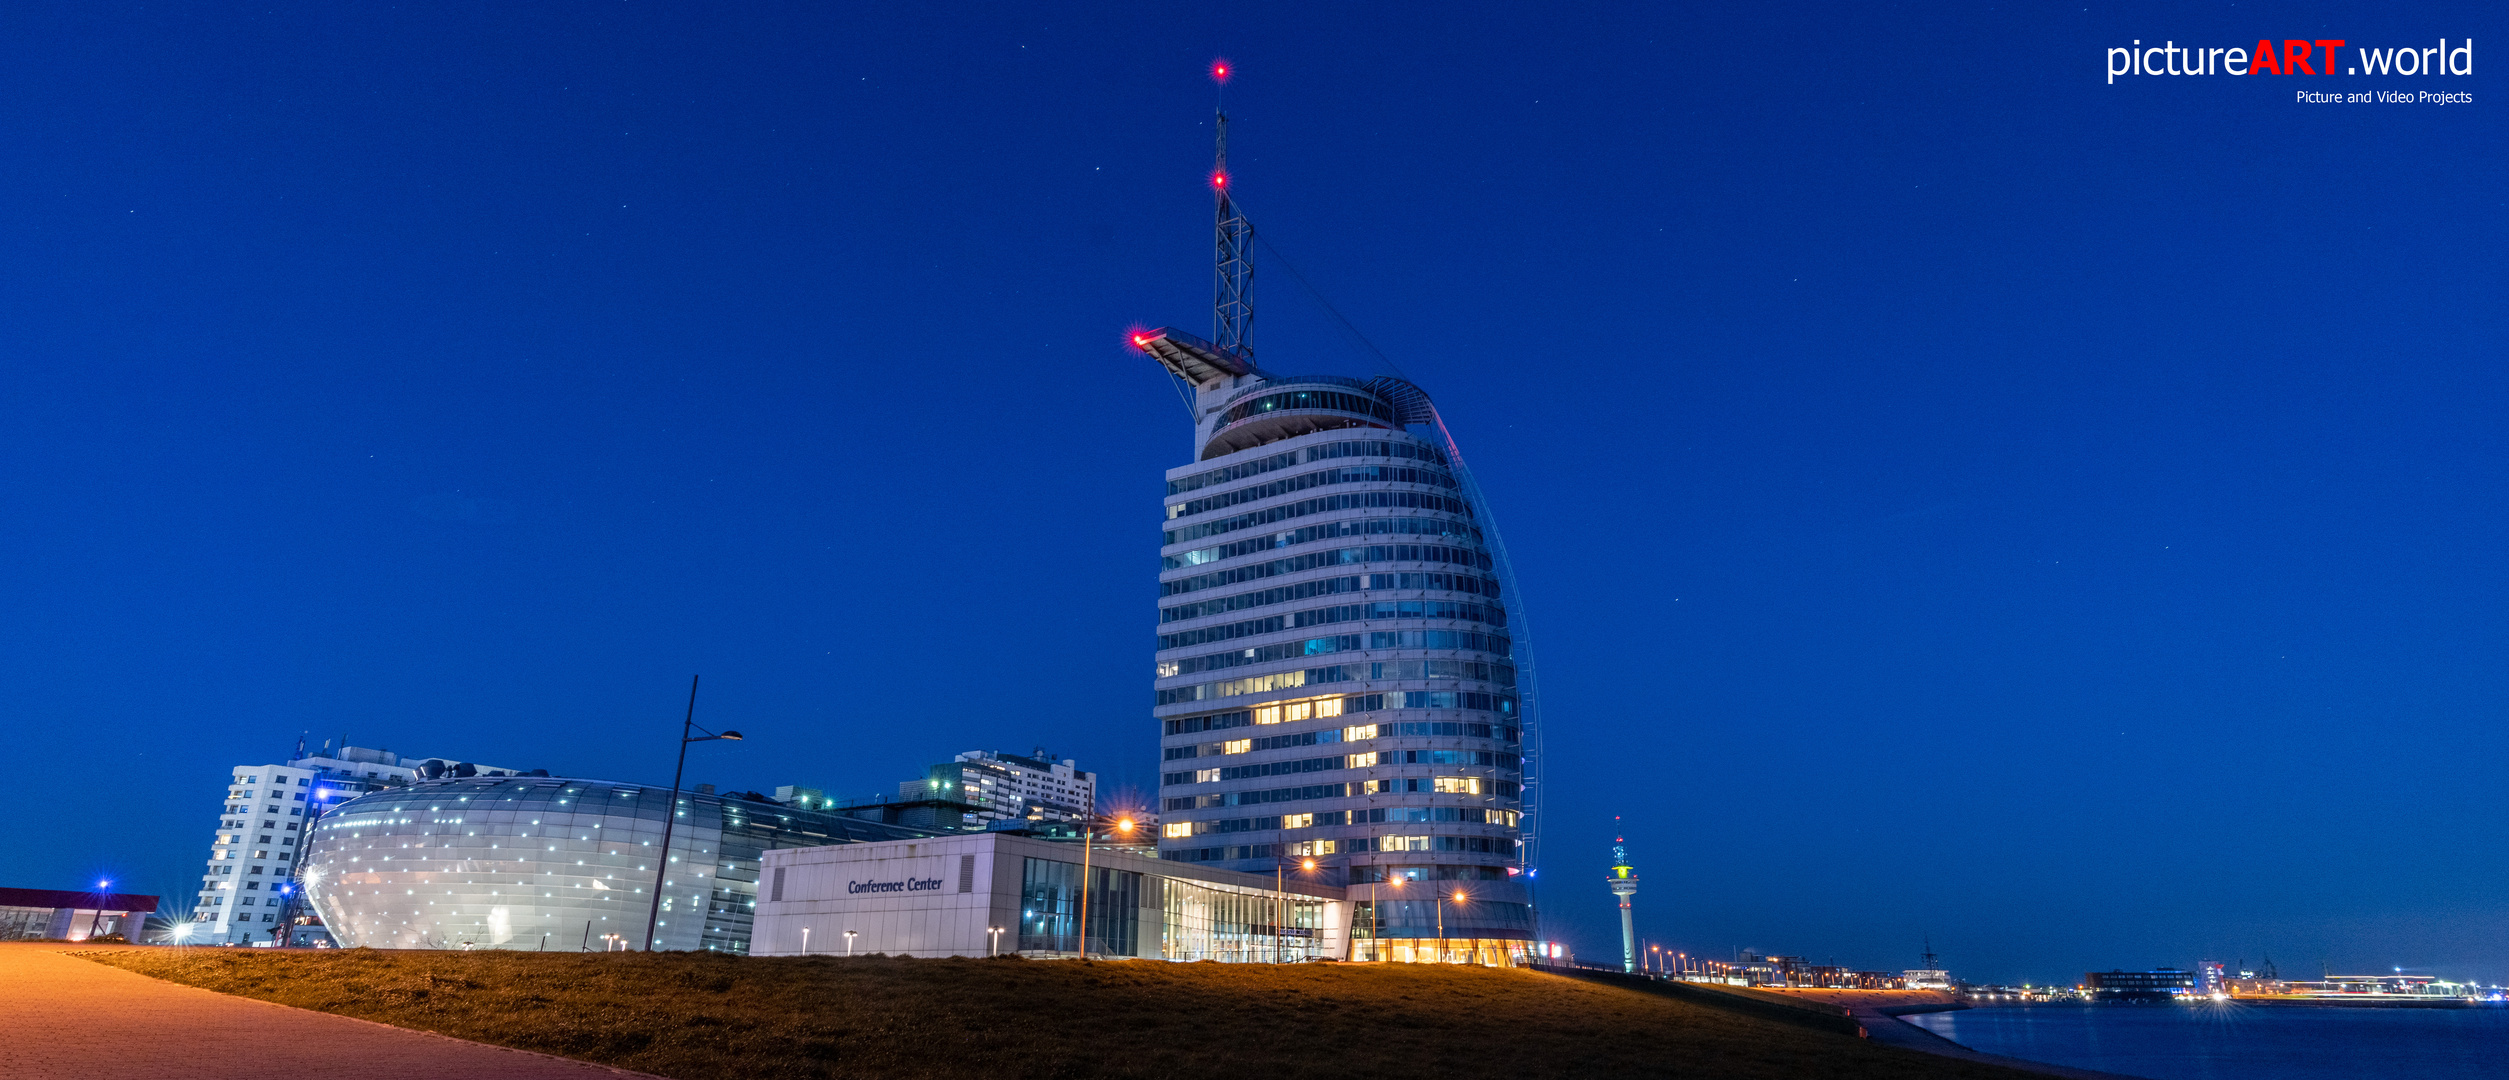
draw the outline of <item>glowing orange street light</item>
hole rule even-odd
[[[1439,962],[1445,962],[1446,948],[1446,940],[1443,928],[1443,908],[1450,898],[1440,897],[1438,903],[1438,918]],[[1451,895],[1451,902],[1460,907],[1468,900],[1465,892],[1459,888]]]
[[[1090,850],[1094,840],[1095,825],[1091,815],[1084,815],[1084,849],[1083,880],[1081,884],[1080,924],[1079,928],[1080,952],[1084,960],[1088,954],[1087,944],[1089,895],[1091,891],[1090,868]],[[1113,825],[1114,830],[1129,836],[1135,827],[1133,820],[1127,816],[1117,819]]]
[[[1370,880],[1370,903],[1371,907],[1373,952],[1377,960],[1387,960],[1386,949],[1382,935],[1382,914],[1376,891],[1376,880]],[[1397,875],[1386,882],[1399,891],[1405,880]]]

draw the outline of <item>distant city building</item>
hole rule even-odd
[[[285,764],[234,766],[224,796],[205,872],[189,920],[173,927],[173,940],[186,944],[238,944],[275,942],[284,930],[289,944],[317,944],[326,939],[318,923],[282,923],[296,909],[290,907],[308,821],[324,807],[365,792],[405,784],[431,773],[514,775],[516,771],[434,759],[406,758],[386,750],[330,745],[309,754],[301,742]]]
[[[2085,973],[2084,984],[2096,1001],[2145,1002],[2169,1001],[2192,992],[2196,984],[2195,974],[2181,969],[2164,968],[2141,971],[2117,970]]]
[[[116,934],[133,943],[142,941],[147,918],[158,908],[158,897],[95,891],[0,888],[0,940],[82,940]]]
[[[1761,954],[1757,949],[1742,949],[1731,962],[1692,957],[1680,958],[1679,978],[1685,981],[1747,986],[1840,989],[1905,989],[1912,988],[1903,975],[1883,971],[1853,970],[1840,965],[1813,965],[1803,956]]]
[[[970,751],[957,755],[954,760],[932,766],[924,780],[901,783],[900,794],[947,798],[977,807],[970,825],[992,820],[1079,821],[1096,809],[1096,774],[1079,770],[1073,758],[1053,760],[1041,748],[1034,757],[990,751]]]
[[[1096,803],[1096,774],[1078,769],[1074,759],[1055,760],[1040,749],[1034,757],[987,751],[970,751],[928,769],[925,778],[899,782],[894,795],[847,799],[829,798],[821,789],[791,785],[775,788],[775,801],[805,809],[828,809],[861,819],[935,830],[980,830],[1000,821],[1080,823]]]
[[[467,778],[421,779],[343,802],[322,817],[304,854],[302,880],[311,905],[340,946],[383,948],[642,949],[657,876],[666,891],[650,936],[658,950],[749,951],[761,858],[768,850],[935,836],[938,832],[876,822],[825,809],[806,809],[754,793],[717,795],[708,784],[680,794],[667,865],[659,848],[671,799],[668,786],[484,772]]]

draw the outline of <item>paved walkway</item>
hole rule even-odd
[[[0,1079],[17,1080],[229,1080],[235,1077],[352,1074],[360,1080],[619,1080],[647,1075],[174,985],[64,954],[69,947],[0,945]]]

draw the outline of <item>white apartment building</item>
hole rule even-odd
[[[273,944],[295,889],[296,869],[309,825],[327,807],[366,792],[402,785],[429,774],[471,770],[463,775],[520,775],[516,771],[402,756],[387,751],[352,746],[307,753],[300,742],[297,753],[284,764],[244,765],[232,768],[201,886],[190,920],[177,925],[173,940],[185,944]],[[317,927],[304,931],[309,936],[326,937]]]
[[[911,781],[901,787],[901,795],[943,798],[983,808],[968,817],[970,826],[988,820],[1079,821],[1096,806],[1096,774],[1077,769],[1074,759],[1053,760],[1042,752],[1032,757],[989,751],[970,751],[956,755],[955,760],[932,767],[925,781]]]

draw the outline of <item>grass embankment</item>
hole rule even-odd
[[[84,953],[91,960],[186,985],[690,1080],[768,1080],[875,1075],[884,1080],[965,1080],[969,1077],[1193,1077],[1198,1080],[1415,1075],[1451,1080],[1603,1075],[1717,1078],[1907,1077],[2016,1078],[2024,1074],[1874,1046],[1850,1036],[1783,1024],[1646,992],[1523,971],[1403,965],[1265,965],[865,958],[738,958],[707,954],[586,954],[128,949]]]

